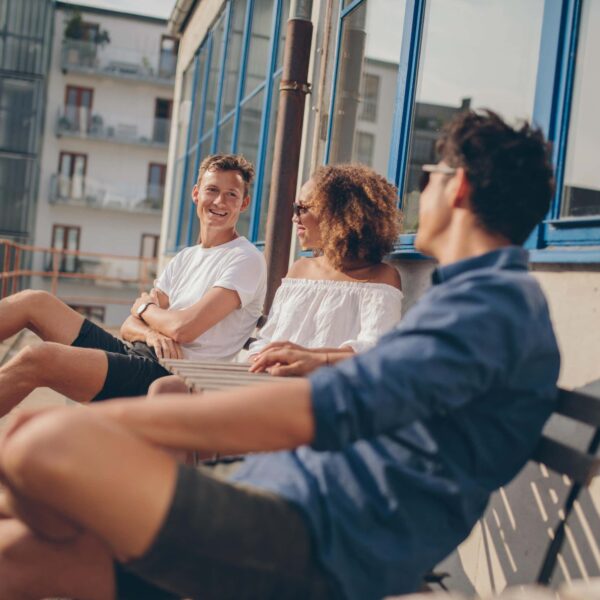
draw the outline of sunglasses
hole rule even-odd
[[[457,173],[457,169],[443,165],[437,164],[424,164],[421,168],[422,173],[421,173],[419,181],[419,191],[422,193],[425,189],[429,183],[431,173],[441,173],[445,175],[453,175]]]
[[[295,217],[299,217],[303,215],[308,211],[310,207],[308,206],[302,205],[296,202],[293,202],[292,206],[293,210],[293,214]]]

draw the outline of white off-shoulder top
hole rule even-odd
[[[388,284],[378,283],[284,278],[276,293],[267,322],[260,331],[258,339],[249,346],[249,355],[255,354],[272,341],[289,341],[310,348],[351,346],[356,352],[362,352],[372,347],[380,336],[394,327],[401,318],[401,302],[403,295],[401,291]]]

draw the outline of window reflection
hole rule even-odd
[[[532,115],[544,0],[488,0],[484,3],[474,0],[428,0],[427,5],[410,144],[408,169],[406,174],[403,198],[404,232],[414,232],[418,224],[418,179],[422,164],[435,161],[435,143],[442,127],[456,112],[466,108],[492,108],[510,122],[520,119],[530,119]]]
[[[214,126],[215,112],[219,78],[220,74],[225,22],[225,18],[223,14],[215,28],[212,43],[212,54],[210,62],[209,73],[206,92],[206,101],[205,118],[203,130],[206,131]]]
[[[256,0],[254,3],[249,51],[247,65],[247,69],[244,95],[247,95],[265,80],[269,59],[270,42],[273,18],[274,0]]]
[[[225,77],[223,82],[222,103],[221,118],[228,113],[235,107],[237,96],[238,83],[240,75],[239,71],[242,57],[242,43],[247,1],[248,0],[238,0],[232,4],[232,10],[230,30],[228,38],[228,46],[226,63],[225,68]]]
[[[563,194],[561,216],[566,217],[600,216],[600,172],[598,166],[598,141],[600,137],[600,117],[598,111],[600,104],[600,88],[597,75],[597,58],[600,54],[600,39],[592,35],[592,31],[597,31],[600,26],[600,2],[584,2],[580,21],[581,25],[577,55],[574,92],[571,111]]]
[[[342,22],[341,41],[337,75],[329,158],[329,163],[352,162],[366,162],[385,175],[387,171],[391,138],[405,4],[396,0],[366,0],[345,17]]]

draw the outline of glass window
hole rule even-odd
[[[373,156],[375,142],[375,138],[374,134],[356,131],[355,142],[356,146],[353,153],[357,161],[368,166],[372,166]]]
[[[38,86],[36,82],[19,79],[5,78],[0,78],[0,148],[10,151],[19,152],[34,152],[36,117],[36,99]]]
[[[283,0],[281,10],[279,30],[279,37],[276,69],[282,68],[287,30],[287,23],[289,19],[290,11],[290,4],[291,0]]]
[[[598,111],[600,104],[600,88],[597,75],[600,52],[600,39],[594,35],[600,29],[600,2],[583,2],[575,75],[575,81],[570,119],[561,213],[561,217],[583,217],[600,215],[600,172],[598,158],[598,141],[600,137],[600,115]]]
[[[221,60],[223,48],[223,42],[225,22],[225,18],[223,14],[217,24],[214,31],[212,41],[212,49],[209,74],[208,78],[206,94],[206,104],[203,131],[205,132],[214,126],[216,103],[221,66]]]
[[[408,169],[406,173],[403,197],[404,232],[414,232],[417,226],[418,204],[418,183],[422,164],[436,161],[435,144],[442,126],[460,109],[490,107],[512,123],[519,119],[530,119],[532,115],[544,4],[543,0],[488,0],[484,3],[466,3],[462,0],[428,0],[427,5],[411,134]]]
[[[251,32],[246,79],[245,84],[244,95],[247,95],[266,79],[267,71],[273,18],[274,0],[256,0],[254,3]]]
[[[200,115],[202,107],[202,87],[204,83],[206,63],[206,50],[203,48],[198,57],[198,68],[196,83],[196,94],[194,100],[194,104],[191,116],[190,133],[190,145],[195,145],[200,124]],[[190,82],[190,86],[193,85],[193,78]]]
[[[245,19],[247,0],[237,0],[232,6],[231,22],[228,43],[228,48],[225,69],[225,75],[223,83],[222,102],[221,117],[225,116],[235,107],[237,99],[237,93],[240,74],[240,70],[243,34]]]
[[[358,125],[360,130],[373,136],[372,166],[381,173],[387,173],[396,93],[396,86],[405,8],[405,3],[394,0],[366,0],[344,17],[342,22],[341,37],[333,114],[333,120],[329,154],[329,163],[358,161],[359,144],[355,140]],[[374,110],[373,102],[377,103],[375,95],[379,95],[379,106]],[[369,118],[364,120],[365,110]]]
[[[28,230],[32,195],[35,185],[36,161],[32,159],[25,159],[0,157],[0,235],[15,236],[26,234]]]
[[[234,118],[230,117],[228,120],[219,127],[219,134],[217,146],[217,153],[228,153],[232,151],[232,144],[233,130]]]

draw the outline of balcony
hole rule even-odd
[[[49,202],[53,204],[132,213],[140,213],[160,215],[162,210],[164,191],[164,185],[147,185],[144,189],[140,186],[114,186],[85,177],[74,175],[70,177],[58,174],[53,174],[51,180]]]
[[[61,61],[61,68],[65,73],[70,72],[142,82],[173,87],[177,56],[170,52],[161,52],[157,49],[151,53],[144,53],[143,51],[120,47],[109,43],[102,45],[92,41],[65,39],[62,44]]]
[[[99,113],[89,111],[86,107],[67,106],[58,111],[55,126],[55,132],[58,137],[62,136],[83,139],[91,139],[130,145],[135,145],[165,149],[168,145],[171,125],[171,120],[158,118],[144,119],[134,119],[130,116],[109,115],[105,116]]]

